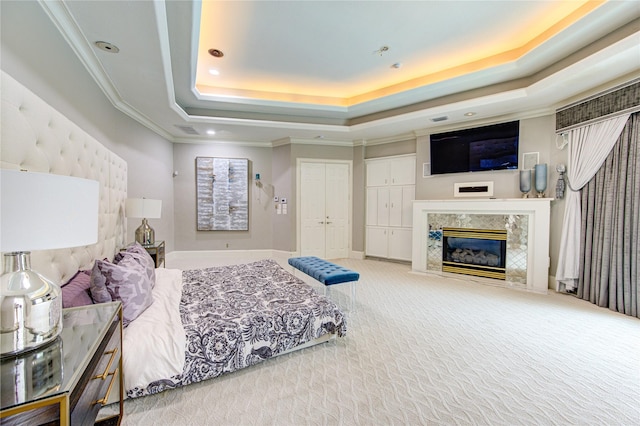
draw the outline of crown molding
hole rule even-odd
[[[170,141],[174,140],[173,136],[158,126],[147,117],[129,104],[125,102],[120,94],[107,75],[96,55],[91,42],[84,37],[77,24],[73,18],[65,3],[42,0],[38,0],[39,4],[52,21],[67,43],[71,48],[97,84],[112,104],[119,110],[132,118],[159,135]]]

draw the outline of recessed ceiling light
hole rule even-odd
[[[119,52],[119,48],[113,44],[103,41],[96,41],[95,44],[98,48],[104,51],[112,53],[117,53]]]
[[[392,63],[391,68],[397,69],[401,68],[402,64],[403,63],[398,62],[393,64]]]
[[[218,70],[214,69],[210,69],[209,72],[209,74],[216,76],[220,75],[220,72]]]
[[[214,135],[216,134],[215,130],[208,130],[205,132],[209,135]]]
[[[476,115],[476,113],[474,112],[468,112],[464,114],[465,116],[470,117]]]
[[[212,48],[208,50],[208,53],[212,56],[217,57],[215,58],[220,58],[224,56],[224,54],[221,50]]]

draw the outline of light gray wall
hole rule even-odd
[[[39,37],[40,30],[54,26],[37,2],[21,2],[3,1],[1,5],[1,62],[2,69],[126,161],[128,166],[128,196],[162,199],[162,218],[148,221],[155,230],[157,240],[166,240],[168,252],[173,249],[173,186],[171,178],[173,146],[170,142],[136,122],[113,107],[61,36],[53,37]],[[128,219],[128,240],[133,241],[135,228],[139,226],[141,219]],[[0,141],[4,144],[13,141]],[[50,33],[58,34],[57,30]]]
[[[365,164],[365,148],[363,145],[354,147],[353,152],[353,218],[352,241],[352,251],[364,252],[365,248],[365,219],[366,215]]]
[[[454,183],[469,182],[494,181],[494,198],[517,198],[521,196],[519,189],[519,171],[513,170],[461,173],[429,176],[425,178],[421,176],[423,163],[430,163],[429,135],[418,136],[417,149],[417,166],[416,199],[452,199],[454,192]],[[519,143],[520,161],[522,161],[522,154],[529,152],[539,152],[539,162],[548,164],[550,157],[549,148],[554,136],[554,115],[520,120],[520,136]]]
[[[235,146],[228,144],[207,145],[203,144],[174,144],[173,157],[174,168],[179,174],[173,179],[175,199],[175,250],[226,250],[271,249],[273,244],[272,237],[273,184],[272,171],[272,149],[246,146]],[[196,157],[245,158],[249,159],[249,231],[196,231],[196,186],[195,165]],[[256,185],[254,178],[257,172],[261,175],[261,186]]]
[[[291,145],[287,144],[273,148],[273,154],[272,169],[273,181],[271,186],[272,192],[272,200],[276,195],[279,199],[288,198],[288,215],[277,215],[275,211],[275,203],[272,207],[273,229],[273,247],[275,250],[294,251],[296,242],[295,235],[295,223],[291,224],[291,216],[295,214],[294,199],[292,196],[295,180],[294,168],[291,165]]]
[[[364,154],[366,159],[376,158],[416,153],[416,139],[409,139],[411,140],[401,141],[383,144],[367,146]]]

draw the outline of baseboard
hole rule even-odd
[[[202,260],[231,261],[238,258],[247,259],[251,259],[255,258],[256,260],[266,258],[287,259],[291,257],[299,256],[298,252],[293,252],[280,250],[264,249],[258,249],[254,250],[205,250],[183,251],[174,251],[167,253],[165,257],[169,269],[172,264],[183,260],[196,261]],[[364,252],[354,251],[350,251],[349,258],[361,260],[365,258]]]
[[[350,251],[349,258],[354,259],[361,260],[365,259],[365,253],[361,251],[352,251],[354,250]]]
[[[286,251],[267,249],[257,249],[255,250],[207,250],[185,251],[173,251],[166,254],[166,260],[168,264],[176,261],[185,260],[204,260],[209,259],[224,260],[238,258],[254,258],[258,259],[268,257],[268,258],[281,257],[287,258],[292,257],[295,253]]]

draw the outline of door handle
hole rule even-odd
[[[325,223],[329,224],[333,223],[328,221]]]
[[[321,221],[317,223],[321,224],[324,224],[326,222],[323,221]]]

